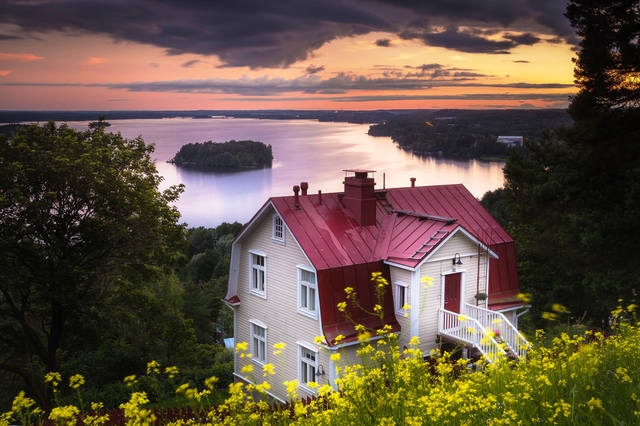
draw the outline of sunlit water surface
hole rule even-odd
[[[182,220],[192,227],[201,226],[214,227],[223,222],[247,222],[269,197],[292,194],[292,187],[302,181],[309,181],[309,193],[341,191],[345,169],[362,169],[375,170],[376,188],[409,186],[411,176],[416,178],[416,185],[463,183],[478,199],[487,191],[501,187],[503,183],[503,162],[460,161],[437,158],[422,158],[403,151],[387,137],[374,137],[367,135],[368,125],[304,120],[212,119],[170,118],[163,119],[113,120],[108,130],[121,133],[126,139],[142,136],[145,142],[155,144],[154,156],[158,171],[164,178],[163,187],[182,183],[187,187],[176,205],[182,215]],[[234,140],[253,140],[272,145],[274,159],[272,168],[232,173],[207,173],[181,169],[168,162],[185,143],[210,141],[219,142]],[[86,129],[87,122],[69,122],[70,127]]]

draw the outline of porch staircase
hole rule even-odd
[[[442,337],[471,346],[475,349],[490,363],[494,362],[501,358],[518,359],[525,359],[530,344],[502,313],[493,311],[469,304],[464,304],[463,313],[457,313],[443,309],[439,309],[438,326],[438,332]]]

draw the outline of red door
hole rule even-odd
[[[444,292],[444,309],[451,312],[460,313],[460,300],[461,278],[461,273],[451,274],[445,275]]]

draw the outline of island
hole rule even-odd
[[[261,142],[248,140],[237,141],[232,140],[225,142],[215,142],[209,141],[201,143],[190,143],[183,145],[173,158],[167,161],[180,167],[203,171],[227,172],[266,168],[271,168],[273,158],[271,145],[267,145]]]

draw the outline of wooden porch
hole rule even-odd
[[[489,362],[494,362],[503,357],[518,359],[525,359],[527,350],[531,345],[503,314],[469,304],[464,304],[462,314],[443,309],[439,309],[438,328],[439,335],[454,341],[468,345],[475,349]]]

